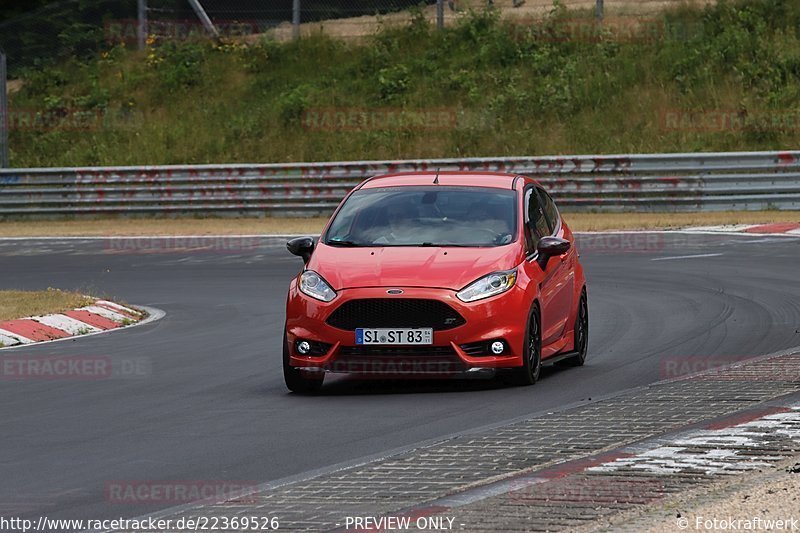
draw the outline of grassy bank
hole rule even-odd
[[[753,0],[743,4],[724,2],[702,10],[685,7],[645,19],[624,19],[608,24],[604,34],[592,33],[591,12],[569,12],[557,7],[545,20],[509,23],[491,12],[473,13],[455,26],[438,32],[420,17],[404,28],[387,29],[364,41],[350,42],[315,36],[284,44],[264,40],[252,44],[156,43],[143,53],[117,48],[89,62],[74,62],[26,75],[22,89],[12,94],[11,155],[13,166],[92,165],[294,161],[590,153],[781,149],[800,145],[800,3],[790,0]]]

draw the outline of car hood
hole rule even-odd
[[[316,271],[336,290],[361,287],[426,287],[459,290],[478,278],[491,272],[512,269],[522,260],[518,246],[512,245],[484,248],[434,247],[372,247],[356,248],[334,247],[319,243],[306,268]]]

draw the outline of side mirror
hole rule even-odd
[[[298,237],[288,241],[286,245],[288,251],[294,255],[299,256],[303,259],[304,263],[308,262],[313,252],[315,245],[314,239],[310,237]]]
[[[538,262],[543,270],[551,257],[561,255],[569,251],[571,243],[567,240],[556,237],[543,237],[538,241],[537,250],[539,255]]]

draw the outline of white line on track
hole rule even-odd
[[[676,260],[697,258],[714,257],[724,255],[723,253],[712,253],[710,254],[702,254],[692,255],[676,256],[664,257],[651,259],[651,261]]]

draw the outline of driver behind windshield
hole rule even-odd
[[[384,230],[384,234],[380,236],[373,241],[374,244],[387,244],[407,242],[409,236],[413,237],[414,230],[419,228],[418,213],[417,208],[410,204],[403,205],[391,205],[386,208],[386,217],[388,224]]]

